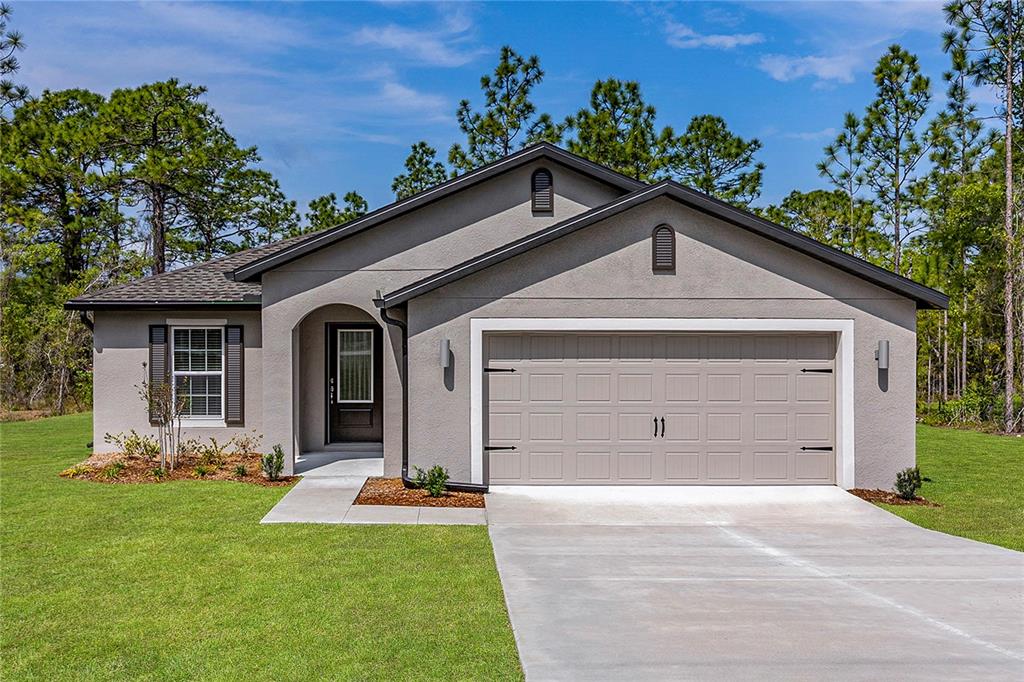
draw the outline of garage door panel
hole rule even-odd
[[[832,448],[835,431],[834,337],[830,335],[739,334],[531,334],[491,334],[485,337],[486,367],[515,371],[484,373],[484,390],[488,406],[486,444],[515,450],[489,450],[487,471],[490,483],[673,484],[785,484],[832,483],[835,477],[834,451],[806,448]]]

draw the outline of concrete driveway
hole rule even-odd
[[[761,488],[534,488],[493,488],[487,502],[490,533],[520,655],[529,680],[774,679],[790,680],[851,679],[1024,679],[1024,554],[919,528],[833,487]]]

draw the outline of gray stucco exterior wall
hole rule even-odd
[[[263,426],[268,443],[282,443],[293,453],[313,448],[323,430],[323,415],[317,412],[324,403],[324,380],[314,376],[319,361],[308,355],[321,353],[313,331],[329,321],[336,321],[323,306],[349,306],[334,309],[338,314],[377,321],[384,330],[384,440],[385,474],[397,476],[401,467],[402,415],[400,340],[396,330],[384,323],[372,302],[378,290],[387,292],[616,198],[621,191],[562,167],[539,162],[529,164],[321,250],[262,275],[265,411]],[[531,210],[530,179],[534,169],[548,167],[554,175],[555,209],[552,215],[534,215]]]
[[[244,406],[245,422],[243,426],[185,426],[182,437],[208,440],[211,436],[222,442],[234,435],[255,429],[261,433],[263,416],[262,327],[259,311],[231,312],[181,311],[160,311],[96,311],[95,318],[93,364],[94,387],[93,442],[95,452],[108,452],[112,447],[104,442],[104,434],[126,432],[132,429],[144,434],[156,435],[158,430],[150,425],[147,407],[138,394],[138,387],[147,376],[143,365],[149,361],[148,325],[165,324],[174,320],[207,322],[213,326],[224,324],[244,326]]]
[[[438,464],[448,467],[454,480],[470,480],[470,319],[476,318],[793,318],[854,320],[854,383],[856,486],[890,488],[897,471],[915,462],[914,415],[915,405],[916,303],[778,245],[665,199],[658,199],[408,302],[410,345],[410,462],[421,467]],[[651,272],[650,231],[663,222],[677,230],[677,271],[667,274]],[[884,391],[872,354],[881,339],[890,340],[891,366]],[[437,361],[438,343],[449,338],[454,358],[454,373],[447,384]]]

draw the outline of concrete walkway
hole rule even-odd
[[[731,680],[880,679],[1024,679],[1024,554],[919,528],[833,487],[795,488],[589,488],[495,488],[488,497],[489,529],[521,659],[528,680],[715,679]]]
[[[411,507],[376,505],[352,505],[368,476],[383,476],[383,460],[379,458],[340,458],[336,453],[319,453],[305,456],[296,462],[296,469],[303,477],[262,519],[261,523],[381,524],[403,524],[482,525],[486,523],[485,509]]]

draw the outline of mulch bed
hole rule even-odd
[[[920,497],[916,497],[912,500],[906,500],[894,492],[876,489],[852,489],[847,491],[867,501],[874,503],[880,503],[894,505],[913,505],[933,507],[940,507],[940,505]]]
[[[478,508],[485,507],[484,494],[465,492],[448,492],[439,498],[430,497],[424,489],[407,489],[400,478],[369,477],[353,504],[360,505],[379,505]]]
[[[204,463],[198,456],[186,456],[180,457],[174,470],[166,470],[161,478],[154,475],[154,471],[159,465],[159,460],[140,457],[127,457],[121,454],[100,453],[93,455],[83,462],[60,473],[61,477],[105,483],[158,483],[175,480],[213,480],[241,482],[269,487],[286,486],[296,481],[298,477],[283,477],[277,481],[269,481],[262,474],[260,461],[261,457],[259,453],[237,454],[226,454],[220,464]],[[245,476],[238,476],[235,468],[242,464],[246,470]]]

